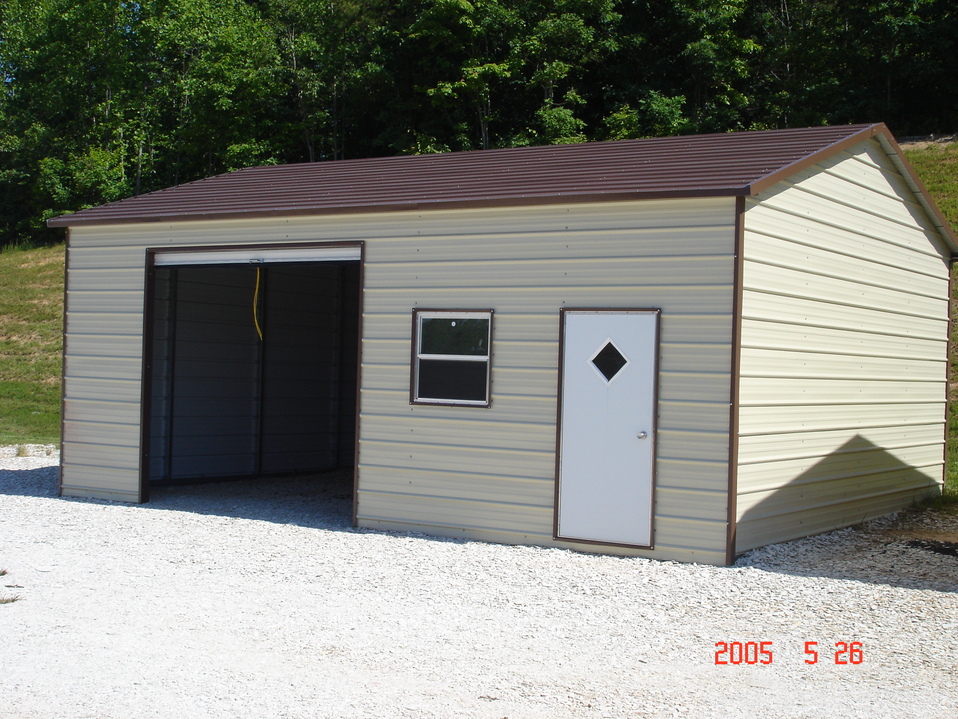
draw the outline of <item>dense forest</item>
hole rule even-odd
[[[36,244],[55,239],[43,222],[54,215],[250,165],[707,132],[885,120],[898,136],[955,131],[958,114],[958,7],[953,0],[143,0],[0,0],[0,244]]]

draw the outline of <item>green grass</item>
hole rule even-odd
[[[905,154],[954,231],[958,232],[958,142],[946,143],[931,143],[924,147],[904,149]],[[958,506],[958,377],[956,371],[958,359],[955,355],[953,339],[953,350],[950,358],[949,395],[951,413],[949,417],[949,464],[942,496],[929,504],[941,508]],[[955,291],[952,298],[952,317],[958,317],[958,280],[952,284]]]
[[[24,443],[59,443],[62,336],[62,314],[64,247],[60,246],[32,249],[7,248],[0,253],[0,445]]]
[[[940,209],[953,228],[958,232],[958,142],[952,143],[934,143],[920,149],[906,149],[905,154]]]

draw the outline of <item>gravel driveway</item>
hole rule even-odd
[[[350,529],[349,504],[342,486],[317,494],[303,478],[266,485],[242,482],[158,491],[147,505],[56,498],[56,457],[0,458],[0,592],[0,620],[0,717],[130,717],[439,718],[838,717],[958,717],[958,557],[948,553],[958,539],[958,516],[913,514],[751,552],[730,569]],[[717,641],[730,643],[719,657],[730,663],[716,665]]]

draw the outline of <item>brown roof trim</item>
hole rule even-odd
[[[746,194],[756,195],[780,181],[805,169],[836,153],[846,150],[864,141],[877,137],[882,144],[886,153],[899,170],[906,182],[919,199],[920,203],[929,215],[933,223],[949,244],[953,256],[958,255],[958,238],[910,163],[888,127],[885,123],[876,123],[861,130],[795,162],[767,175],[753,183]]]
[[[889,130],[882,123],[881,127],[886,131],[880,133],[879,141],[884,145],[888,144],[885,149],[890,158],[898,167],[906,182],[917,195],[921,203],[935,225],[951,246],[952,257],[958,256],[958,236],[940,210],[901,148]]]
[[[731,197],[751,194],[748,185],[719,189],[667,190],[644,192],[596,192],[584,194],[570,192],[545,195],[528,195],[504,198],[491,197],[463,200],[355,205],[317,209],[298,207],[265,209],[259,210],[192,213],[188,212],[178,213],[172,212],[159,216],[101,218],[76,216],[78,213],[64,215],[47,221],[48,227],[101,226],[105,225],[224,220],[357,214],[377,212],[424,211],[435,210],[530,206],[581,203],[614,202],[634,200],[698,198],[703,197]]]
[[[836,153],[850,148],[883,132],[890,134],[884,123],[877,123],[866,127],[837,141],[790,164],[784,166],[755,181],[751,186],[748,195],[756,195],[780,181],[805,169]]]

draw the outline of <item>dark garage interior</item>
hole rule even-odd
[[[149,454],[144,465],[152,485],[323,472],[351,467],[354,463],[359,327],[359,262],[299,262],[258,264],[188,265],[154,268],[152,285],[151,360],[146,370],[149,380]]]

